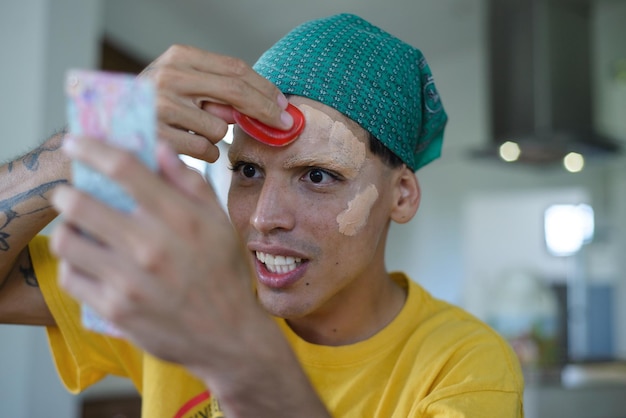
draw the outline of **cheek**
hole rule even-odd
[[[360,192],[348,203],[347,208],[338,215],[336,219],[339,232],[348,236],[353,236],[357,234],[366,226],[372,209],[378,197],[378,191],[374,185],[370,185],[365,190]]]
[[[234,192],[231,189],[228,194],[227,207],[231,222],[239,232],[241,232],[241,228],[245,226],[249,221],[251,214],[254,209],[254,203],[251,195],[250,194]]]
[[[310,231],[319,236],[326,237],[337,232],[337,228],[335,220],[336,215],[340,212],[341,208],[336,202],[331,202],[320,199],[316,200],[307,198],[302,200],[301,204],[299,205],[297,217],[298,221],[302,226],[306,225],[306,230]]]

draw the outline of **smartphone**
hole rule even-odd
[[[132,74],[76,69],[67,71],[65,89],[67,100],[67,118],[69,134],[76,136],[88,136],[133,152],[146,165],[154,171],[157,166],[155,153],[156,139],[156,93],[153,84],[148,80],[139,78]],[[121,211],[131,211],[135,206],[134,200],[116,183],[101,173],[94,170],[78,161],[72,161],[73,183],[75,187],[88,193],[97,199]],[[89,306],[82,305],[82,318],[83,326],[94,331],[115,336],[121,336],[120,332],[113,326],[99,317]]]

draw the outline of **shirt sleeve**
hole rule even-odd
[[[447,314],[440,317],[436,331],[429,334],[433,340],[432,353],[439,347],[439,354],[432,357],[434,363],[438,363],[436,377],[432,381],[431,392],[416,405],[416,412],[410,416],[430,418],[458,418],[491,417],[524,418],[523,405],[524,379],[518,359],[509,344],[492,329],[469,314],[454,307]]]
[[[484,390],[440,399],[433,403],[429,404],[424,413],[420,412],[417,416],[425,418],[456,418],[491,417],[524,418],[522,402],[518,393],[512,392],[488,390]]]
[[[437,386],[418,406],[418,412],[413,416],[428,418],[458,418],[491,417],[523,418],[523,377],[517,361],[508,346],[500,339],[490,339],[484,336],[481,338],[473,338],[471,343],[456,347],[453,357],[449,359],[449,366],[438,381]]]
[[[100,380],[108,374],[113,374],[126,377],[134,377],[132,368],[129,363],[141,364],[139,353],[123,340],[108,337],[89,331],[82,327],[80,320],[80,305],[71,297],[57,286],[57,260],[51,253],[48,246],[48,238],[44,236],[36,236],[29,245],[29,249],[34,269],[45,301],[56,322],[56,326],[47,327],[48,340],[56,368],[63,383],[69,392],[77,393]]]

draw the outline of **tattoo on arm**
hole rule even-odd
[[[59,144],[49,147],[42,145],[38,147],[31,152],[24,156],[21,160],[25,167],[30,171],[36,171],[39,167],[39,159],[41,155],[45,152],[52,152],[58,150],[61,146],[60,142]]]
[[[42,184],[30,190],[18,194],[10,198],[0,201],[0,213],[4,214],[5,218],[4,223],[0,224],[0,251],[8,251],[10,248],[9,237],[10,239],[10,234],[6,232],[8,225],[14,220],[20,217],[39,212],[50,208],[50,205],[46,203],[46,205],[26,213],[20,214],[14,210],[16,206],[22,202],[34,197],[38,196],[42,199],[47,202],[45,194],[59,184],[69,183],[66,179],[62,179]]]
[[[30,255],[29,253],[26,261],[26,265],[20,265],[19,270],[23,277],[25,282],[28,286],[35,287],[39,287],[38,281],[35,272]]]

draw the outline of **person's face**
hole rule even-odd
[[[377,291],[372,284],[386,276],[384,264],[384,246],[392,209],[398,170],[389,169],[369,149],[366,132],[355,123],[330,107],[302,97],[292,97],[291,101],[305,113],[306,127],[298,139],[287,147],[273,147],[260,143],[238,129],[228,155],[234,171],[228,197],[228,208],[232,223],[241,237],[256,267],[258,298],[269,313],[286,318],[301,318],[308,315],[330,313],[363,300],[362,295]]]

